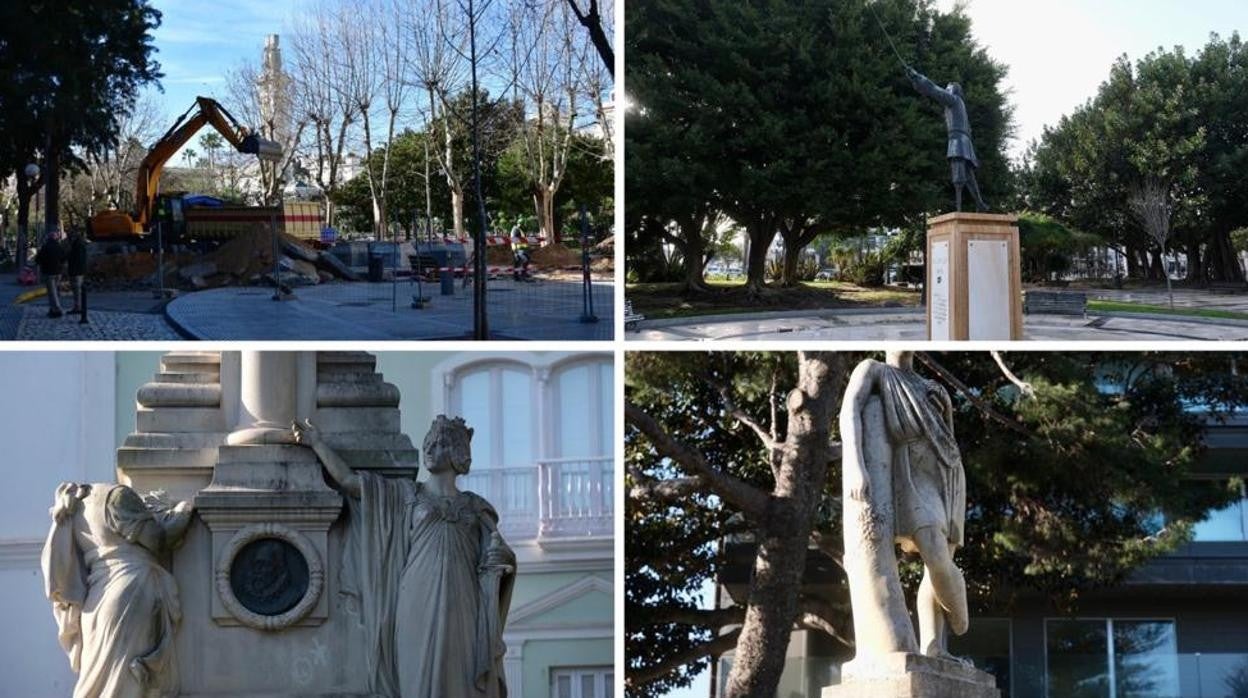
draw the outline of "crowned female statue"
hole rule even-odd
[[[515,571],[515,557],[498,532],[498,514],[484,498],[456,488],[455,477],[468,472],[471,462],[470,440],[473,432],[461,418],[436,417],[423,445],[428,482],[387,478],[367,472],[354,472],[320,437],[318,430],[307,420],[293,424],[295,440],[312,448],[340,489],[348,496],[349,518],[341,581],[343,592],[357,599],[366,640],[371,691],[396,698],[501,698],[507,695],[501,663],[505,649],[501,637],[508,610]]]

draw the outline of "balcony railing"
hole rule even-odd
[[[611,536],[613,532],[613,462],[611,457],[582,459],[556,459],[543,461],[534,465],[475,470],[461,477],[459,485],[484,497],[494,505],[500,516],[500,531],[509,540],[569,540]]]
[[[609,457],[596,458],[547,460],[538,464],[539,482],[540,522],[539,537],[594,537],[611,536],[613,532],[613,459]]]

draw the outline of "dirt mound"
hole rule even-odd
[[[559,269],[567,267],[579,267],[581,263],[581,252],[567,247],[560,243],[551,244],[531,251],[531,258],[533,265],[540,269]]]

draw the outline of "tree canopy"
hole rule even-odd
[[[713,655],[735,648],[733,672],[779,673],[760,664],[746,667],[739,641],[749,633],[753,607],[770,607],[762,617],[785,637],[796,626],[825,631],[848,649],[853,639],[843,574],[821,581],[819,594],[801,585],[808,548],[815,548],[835,566],[840,564],[840,461],[834,446],[825,460],[787,461],[778,456],[816,432],[793,413],[808,409],[810,363],[822,366],[819,380],[835,393],[834,409],[838,409],[846,375],[865,354],[801,355],[790,353],[631,353],[626,360],[626,682],[629,696],[656,696],[689,682]],[[1237,490],[1217,481],[1194,478],[1203,450],[1204,427],[1245,406],[1246,380],[1233,369],[1244,358],[1225,354],[1028,352],[1006,355],[1011,369],[1032,387],[1028,398],[987,353],[919,354],[915,368],[946,386],[954,400],[956,432],[968,478],[967,540],[956,561],[965,571],[974,611],[1008,609],[1019,595],[1043,593],[1059,607],[1074,610],[1083,592],[1116,584],[1138,566],[1188,540],[1192,523],[1233,499]],[[701,610],[690,596],[721,573],[729,560],[719,542],[732,537],[754,540],[768,568],[798,567],[789,584],[760,595],[754,577],[748,592],[729,609]],[[797,538],[788,558],[762,548],[786,529]],[[908,559],[902,579],[912,597],[920,580],[914,559]],[[814,493],[780,487],[786,479],[817,486]],[[778,512],[805,513],[807,520],[776,518]],[[768,502],[762,512],[751,510],[758,496]]]
[[[1240,281],[1244,278],[1229,234],[1248,220],[1248,205],[1242,195],[1248,185],[1248,135],[1243,128],[1243,116],[1248,110],[1248,49],[1236,33],[1227,41],[1216,35],[1193,57],[1180,48],[1155,51],[1134,62],[1124,55],[1115,64],[1094,98],[1046,132],[1031,150],[1022,178],[1028,204],[1082,230],[1101,235],[1118,246],[1127,256],[1130,276],[1160,278],[1162,244],[1147,232],[1148,227],[1132,214],[1132,200],[1144,185],[1159,186],[1172,213],[1173,244],[1188,255],[1188,281]]]
[[[688,286],[699,287],[709,222],[726,215],[748,230],[750,242],[749,283],[761,289],[765,254],[776,234],[784,237],[790,273],[802,249],[821,233],[918,225],[925,213],[950,206],[945,126],[938,106],[916,94],[865,1],[789,3],[778,0],[668,0],[627,5],[628,83],[632,106],[626,117],[626,227],[642,251],[656,238],[679,247],[686,261]],[[889,0],[872,3],[908,62],[938,81],[962,83],[983,166],[981,176],[988,197],[1001,192],[1009,173],[1002,152],[1012,118],[1000,85],[1007,71],[975,43],[970,20],[959,10],[943,14],[928,0]]]

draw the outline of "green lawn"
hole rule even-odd
[[[917,306],[920,294],[915,290],[888,288],[865,288],[842,282],[806,282],[795,288],[768,287],[760,298],[749,298],[746,293],[744,280],[709,280],[710,292],[687,296],[680,294],[681,284],[631,284],[626,287],[626,295],[632,301],[634,310],[652,319],[792,310],[796,311],[847,308],[889,308]]]
[[[1100,300],[1090,300],[1087,306],[1088,312],[1130,312],[1160,314],[1191,317],[1200,317],[1220,319],[1248,320],[1248,313],[1244,313],[1215,309],[1208,309],[1162,306],[1127,302]]]

